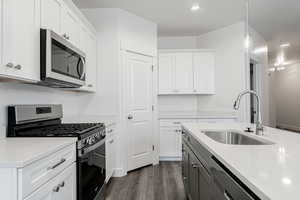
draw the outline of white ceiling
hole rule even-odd
[[[158,25],[158,32],[159,36],[190,36],[197,35],[211,31],[232,24],[241,20],[244,18],[244,5],[243,0],[72,0],[81,8],[97,8],[101,7],[106,8],[121,8],[157,23]],[[199,2],[201,10],[197,12],[191,12],[190,9],[194,2]]]
[[[189,36],[198,35],[244,20],[245,12],[245,0],[72,0],[81,8],[120,8],[128,11],[157,23],[159,36]],[[292,46],[288,49],[287,54],[288,59],[300,58],[300,0],[250,0],[250,24],[267,40],[271,53],[271,57],[275,57],[279,50],[280,43],[285,42],[290,42]],[[190,8],[195,2],[199,2],[201,10],[197,12],[191,12]]]

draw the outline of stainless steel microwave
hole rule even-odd
[[[41,29],[40,34],[40,50],[41,54],[40,58],[41,66],[41,80],[40,84],[52,87],[65,88],[78,88],[85,85],[86,74],[86,67],[85,63],[86,57],[85,53],[80,50],[73,45],[65,38],[48,29]]]

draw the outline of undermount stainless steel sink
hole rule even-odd
[[[205,131],[204,134],[217,142],[225,144],[234,145],[271,145],[275,143],[273,143],[268,141],[257,139],[241,134],[237,132],[231,131]]]

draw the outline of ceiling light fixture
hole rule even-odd
[[[290,47],[290,43],[284,43],[279,46],[282,48]]]
[[[191,11],[197,11],[201,8],[200,7],[199,3],[194,3],[192,7],[191,6]]]
[[[260,47],[253,50],[253,54],[259,54],[268,52],[268,47],[266,46],[262,47]]]

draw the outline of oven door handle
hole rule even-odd
[[[105,139],[102,140],[92,146],[82,149],[82,155],[84,155],[98,148],[102,145],[105,144]]]

